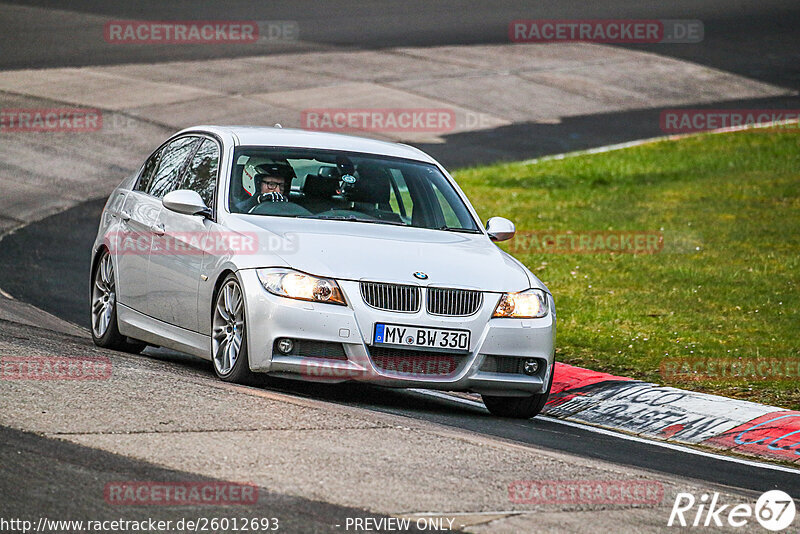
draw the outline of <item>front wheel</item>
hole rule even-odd
[[[115,275],[111,256],[108,251],[104,251],[98,262],[92,278],[93,282],[90,294],[91,318],[91,332],[94,343],[100,347],[137,354],[145,348],[146,344],[126,337],[119,332],[117,319]]]
[[[251,382],[254,376],[249,367],[246,333],[246,318],[243,292],[236,276],[231,274],[224,280],[215,297],[215,303],[212,313],[212,357],[214,369],[217,376],[224,381],[245,384]]]
[[[501,417],[524,419],[529,419],[539,414],[547,402],[552,385],[555,368],[553,364],[550,375],[549,383],[545,392],[524,397],[507,397],[486,395],[482,395],[483,402],[490,413],[496,416]]]

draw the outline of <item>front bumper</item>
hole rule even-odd
[[[407,387],[477,392],[501,395],[529,395],[546,390],[554,362],[555,316],[551,298],[549,315],[539,319],[491,319],[492,314],[501,295],[494,293],[485,293],[482,308],[470,317],[448,317],[428,315],[424,303],[418,313],[387,312],[369,307],[361,298],[358,282],[340,280],[339,284],[350,305],[343,306],[294,300],[273,295],[264,290],[254,270],[238,271],[246,296],[248,351],[251,370],[305,380],[331,382],[353,380],[393,387]],[[444,374],[417,372],[425,367],[396,367],[393,371],[377,365],[371,354],[374,325],[378,322],[440,328],[467,329],[471,331],[471,341],[468,354],[458,354],[453,370]],[[274,350],[275,340],[282,337],[341,344],[347,360],[282,355]],[[534,358],[544,364],[535,375],[481,370],[488,356]],[[451,355],[435,352],[429,354],[446,359]]]

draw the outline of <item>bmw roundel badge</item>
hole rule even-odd
[[[412,275],[416,278],[421,280],[425,280],[428,279],[428,275],[422,272],[416,272]]]

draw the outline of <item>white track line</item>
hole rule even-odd
[[[800,474],[799,469],[747,460],[734,457],[720,455],[676,444],[634,436],[586,424],[541,415],[538,416],[551,422],[621,439],[656,446],[681,452],[754,467],[796,474]],[[413,389],[413,391],[434,397],[446,399],[475,407],[485,408],[483,403],[462,398],[437,391],[417,389]]]

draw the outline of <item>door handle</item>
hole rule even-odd
[[[160,236],[165,234],[165,226],[161,223],[159,223],[151,227],[152,232]]]

